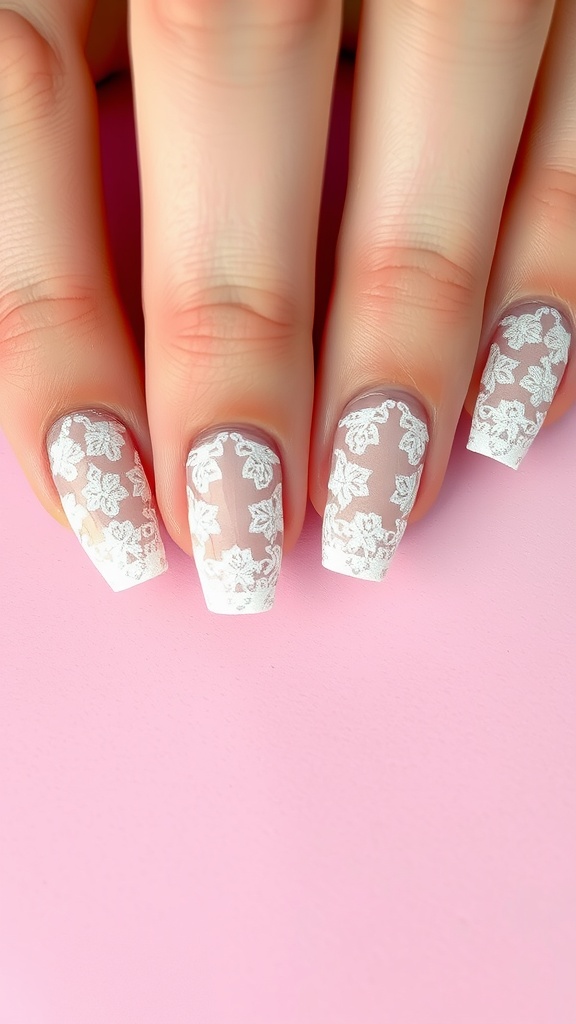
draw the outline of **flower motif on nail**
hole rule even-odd
[[[269,610],[272,606],[281,563],[282,550],[280,545],[271,544],[266,547],[266,557],[260,560],[254,558],[251,548],[242,549],[237,545],[223,551],[219,559],[202,559],[198,566],[200,574],[210,580],[211,590],[211,597],[218,609],[234,612]]]
[[[488,434],[490,449],[496,455],[505,455],[522,434],[527,437],[536,432],[534,423],[525,416],[525,404],[518,401],[501,400],[496,407],[485,405],[480,407],[477,414],[480,421],[484,421],[484,432]],[[483,425],[479,422],[477,429]]]
[[[398,402],[398,408],[401,413],[399,426],[407,430],[399,442],[399,448],[407,454],[410,465],[416,466],[423,457],[429,438],[427,426],[423,420],[413,414],[407,405],[403,402]]]
[[[134,451],[134,456],[135,464],[133,469],[127,471],[126,475],[133,486],[133,497],[141,497],[143,502],[147,505],[151,500],[151,491],[138,452]]]
[[[58,439],[50,445],[49,455],[51,468],[54,475],[58,475],[68,482],[74,481],[78,475],[77,467],[84,457],[85,453],[79,444],[74,441],[68,434],[67,429],[71,423],[71,417],[63,423]]]
[[[481,381],[486,391],[485,397],[494,392],[497,384],[514,384],[514,377],[513,370],[518,367],[520,361],[510,358],[502,353],[498,344],[494,343],[491,347],[487,362],[482,376]]]
[[[207,493],[211,483],[222,479],[221,469],[216,459],[223,455],[223,442],[227,440],[228,432],[221,432],[215,437],[192,448],[187,459],[186,466],[191,469],[193,482],[200,493]]]
[[[88,482],[81,492],[86,499],[86,507],[91,512],[100,510],[111,518],[119,514],[121,502],[128,497],[128,491],[120,482],[120,474],[104,473],[95,465],[90,463],[86,474],[86,478]]]
[[[519,350],[526,344],[538,344],[542,342],[542,330],[541,315],[549,311],[547,307],[543,307],[534,313],[525,313],[517,316],[511,315],[503,318],[499,326],[507,328],[502,332],[511,349]]]
[[[268,445],[257,442],[244,437],[238,433],[231,433],[230,437],[234,441],[236,454],[246,459],[242,471],[242,477],[253,481],[257,490],[262,490],[270,484],[273,478],[274,466],[280,465],[280,460]]]
[[[561,322],[559,313],[555,310],[549,310],[554,316],[556,322],[546,333],[543,340],[549,351],[550,355],[550,362],[553,364],[566,363],[568,358],[571,335],[564,327]]]
[[[335,503],[330,503],[326,506],[323,528],[323,562],[332,568],[344,572],[348,575],[359,576],[366,579],[381,580],[385,574],[407,525],[405,519],[396,519],[396,530],[388,530],[384,528],[381,516],[375,513],[356,512],[350,521],[337,517],[338,509]]]
[[[536,408],[544,403],[551,404],[558,381],[557,377],[552,371],[552,367],[550,357],[542,357],[540,361],[540,365],[531,365],[528,369],[528,373],[521,379],[519,383],[521,387],[530,392],[530,402]]]
[[[372,473],[371,469],[362,467],[355,463],[348,460],[344,452],[340,449],[334,449],[335,463],[327,486],[336,499],[341,510],[348,506],[354,497],[368,496],[369,492],[367,482]]]
[[[544,421],[547,410],[554,398],[567,361],[571,339],[568,322],[557,309],[545,305],[539,306],[534,305],[534,310],[504,317],[500,322],[496,339],[492,344],[482,379],[483,388],[477,396],[467,447],[515,468],[519,465]],[[510,352],[518,353],[517,360],[506,354],[506,341]],[[526,392],[531,396],[528,403]]]
[[[190,530],[196,541],[201,545],[205,545],[211,535],[221,534],[221,530],[217,518],[219,509],[217,505],[208,503],[200,499],[196,499],[190,487],[187,487],[188,507],[188,517]]]
[[[423,469],[422,465],[418,471],[410,475],[396,475],[395,479],[396,489],[390,498],[390,501],[399,505],[400,509],[401,515],[406,516],[410,513],[415,500]]]
[[[231,548],[223,551],[220,559],[204,559],[202,563],[202,570],[209,576],[225,581],[227,590],[232,591],[239,589],[244,592],[249,592],[254,588],[256,575],[260,572],[260,562],[254,559],[251,548],[241,549],[237,544]]]
[[[121,522],[114,520],[103,529],[106,547],[106,554],[114,563],[116,568],[120,569],[132,578],[140,579],[144,572],[146,565],[143,556],[141,527],[136,528],[131,521]]]
[[[389,416],[389,410],[394,408],[396,403],[392,400],[385,400],[377,406],[353,411],[345,416],[339,421],[338,427],[348,427],[345,437],[345,442],[352,454],[363,455],[369,445],[379,445],[380,439],[377,424],[385,424]]]
[[[365,555],[374,555],[382,543],[386,542],[389,531],[384,530],[381,516],[375,513],[368,513],[356,512],[351,520],[346,523],[344,534],[346,538],[346,550],[355,553],[362,550]]]
[[[120,461],[125,440],[123,436],[127,431],[123,424],[106,420],[92,420],[85,414],[75,414],[74,420],[85,425],[85,434],[86,452],[88,456],[98,457],[102,456],[111,461]]]
[[[249,533],[261,533],[271,542],[275,539],[278,533],[283,531],[283,513],[281,491],[281,484],[278,483],[270,498],[249,505],[251,520],[249,528]]]

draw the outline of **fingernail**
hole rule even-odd
[[[554,307],[535,302],[522,304],[502,318],[494,334],[473,415],[467,448],[511,467],[517,469],[541,427],[566,367],[573,328],[566,316]]]
[[[263,612],[272,607],[282,558],[283,520],[281,465],[277,453],[262,437],[242,429],[224,429],[201,437],[190,451],[186,462],[189,523],[194,555],[207,607],[213,612],[230,614]]]
[[[322,564],[330,570],[362,579],[382,581],[402,537],[418,491],[429,436],[424,408],[414,397],[390,392],[370,393],[352,402],[344,411],[336,429],[327,503],[323,519]]]
[[[81,410],[58,419],[49,430],[46,441],[51,471],[69,522],[87,555],[113,590],[121,591],[158,576],[168,568],[164,547],[159,531],[156,506],[138,453],[125,426],[108,412],[96,410]]]

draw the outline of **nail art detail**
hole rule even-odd
[[[87,410],[64,416],[54,423],[47,434],[47,450],[52,473],[68,521],[86,553],[113,590],[120,591],[158,576],[168,568],[164,547],[159,531],[156,506],[138,453],[125,426],[105,411]]]
[[[328,485],[329,499],[324,512],[322,546],[322,565],[330,570],[363,579],[378,581],[382,580],[406,528],[406,521],[414,505],[423,469],[423,463],[429,438],[424,411],[419,402],[407,395],[401,400],[391,396],[371,394],[357,400],[348,406],[336,429],[331,473]]]
[[[262,612],[272,608],[282,557],[283,517],[281,471],[280,459],[269,445],[243,432],[223,430],[201,440],[191,449],[186,462],[189,523],[195,559],[207,606],[212,612],[233,614]]]
[[[541,427],[564,372],[568,358],[572,330],[568,319],[554,307],[533,303],[524,305],[500,321],[495,333],[481,381],[481,389],[475,406],[467,448],[517,469]]]

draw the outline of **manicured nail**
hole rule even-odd
[[[566,316],[553,307],[533,302],[517,307],[500,321],[494,334],[474,411],[467,448],[511,467],[517,469],[541,427],[566,367],[573,328]]]
[[[108,412],[95,410],[83,410],[65,416],[56,421],[49,430],[46,441],[52,474],[70,525],[88,556],[113,590],[121,591],[160,575],[168,568],[164,547],[159,531],[156,508],[140,458],[125,426]]]
[[[263,612],[272,607],[282,558],[283,522],[281,467],[279,456],[263,438],[239,429],[225,429],[201,437],[189,453],[187,460],[187,489],[190,530],[196,564],[208,609],[214,612],[231,614]]]
[[[323,519],[322,564],[330,570],[362,579],[378,581],[382,580],[406,528],[406,522],[414,504],[423,470],[423,462],[429,438],[424,407],[412,396],[388,392],[370,394],[356,400],[346,408],[335,433],[331,475],[328,484],[328,500]]]

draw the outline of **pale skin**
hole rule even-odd
[[[286,551],[298,541],[308,494],[320,515],[324,510],[334,430],[342,410],[353,397],[374,388],[395,387],[418,396],[430,419],[430,446],[412,521],[428,512],[440,490],[462,406],[473,408],[490,332],[500,311],[525,298],[554,297],[574,319],[576,312],[576,62],[576,4],[567,0],[365,0],[357,57],[350,174],[330,310],[315,382],[311,346],[317,225],[334,72],[339,50],[342,9],[338,0],[133,0],[129,16],[116,0],[17,0],[0,4],[0,422],[39,500],[62,524],[66,522],[46,457],[45,435],[52,422],[73,408],[109,408],[131,429],[154,485],[162,517],[173,540],[189,554],[184,465],[193,438],[212,426],[230,423],[252,425],[273,440],[282,458]],[[142,193],[146,353],[142,367],[110,271],[98,162],[95,81],[128,63],[128,37],[134,86]],[[569,408],[576,394],[576,371],[571,360],[545,422],[552,423]],[[359,4],[347,5],[345,28],[353,36]]]

